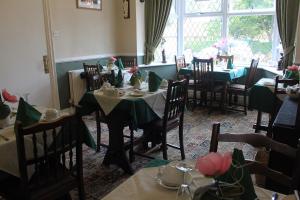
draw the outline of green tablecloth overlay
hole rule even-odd
[[[274,86],[269,86],[269,87],[265,85],[266,82],[270,82],[274,81],[274,79],[262,78],[250,89],[249,94],[249,102],[248,106],[250,109],[254,109],[258,110],[262,112],[268,113],[272,113],[274,108],[274,96],[273,92],[271,88],[273,87],[274,89]]]
[[[152,110],[144,100],[140,98],[135,98],[137,99],[124,99],[120,101],[120,102],[113,110],[109,115],[112,113],[119,113],[117,112],[127,113],[130,117],[132,121],[134,128],[136,128],[141,125],[145,124],[159,118],[156,113]],[[93,93],[94,92],[86,92],[78,104],[82,107],[78,110],[81,115],[86,115],[91,113],[99,109],[99,105]]]
[[[216,67],[212,73],[215,80],[227,81],[231,81],[234,79],[242,77],[246,75],[246,71],[245,67],[241,67],[232,69],[227,71],[220,69],[222,68]],[[192,76],[193,72],[193,69],[191,68],[181,68],[179,72],[179,75],[188,75]]]

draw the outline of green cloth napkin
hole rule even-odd
[[[22,123],[23,124],[21,125],[25,127],[33,124],[39,122],[40,119],[42,114],[32,106],[25,101],[24,100],[23,98],[20,98],[17,112],[16,117],[16,122],[18,121]],[[16,125],[15,123],[15,127],[16,129]]]
[[[227,69],[233,69],[233,62],[231,58],[229,58],[227,62]]]
[[[162,78],[160,77],[155,73],[151,71],[149,73],[149,80],[148,78],[149,86],[149,92],[154,92],[158,90],[161,84],[162,80]]]
[[[123,70],[119,69],[115,82],[115,86],[118,87],[122,87],[123,85],[123,80],[122,71]]]
[[[238,169],[232,166],[231,166],[229,170],[224,174],[218,177],[217,180],[229,183],[232,183],[236,181],[233,177],[238,177],[238,178],[242,177],[240,181],[240,183],[244,188],[244,193],[242,194],[240,199],[247,200],[253,200],[257,198],[251,177],[249,171],[247,167],[240,168]],[[236,165],[244,165],[245,161],[242,150],[236,149],[235,147],[232,157],[233,163]]]
[[[121,58],[118,58],[117,63],[118,69],[119,69],[123,70],[124,68],[124,66],[122,62]]]
[[[169,160],[155,159],[152,160],[143,167],[146,168],[157,167],[169,164],[170,162]]]

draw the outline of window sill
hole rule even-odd
[[[277,68],[275,67],[261,66],[259,68],[263,69],[269,72],[273,73],[277,75],[281,75],[282,77],[283,74],[283,70],[277,70]]]
[[[143,64],[137,66],[140,68],[155,67],[166,66],[175,65],[175,63],[167,62],[169,63],[152,63],[147,65]]]

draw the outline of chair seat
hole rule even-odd
[[[229,86],[229,90],[239,90],[244,91],[245,89],[245,85],[241,84],[232,84]]]
[[[143,129],[149,129],[156,132],[161,132],[163,129],[163,120],[161,119],[157,120],[156,120],[150,123],[143,127]],[[174,129],[174,128],[178,127],[179,123],[179,119],[175,118],[177,119],[169,120],[167,123],[167,131]]]

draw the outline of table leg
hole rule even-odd
[[[259,133],[260,132],[261,120],[262,116],[262,112],[260,111],[258,111],[256,124],[255,133]]]
[[[115,164],[122,168],[125,172],[129,174],[133,174],[133,169],[132,169],[128,159],[125,152],[124,145],[123,133],[124,125],[128,121],[128,117],[123,114],[119,113],[117,114],[111,113],[107,118],[107,123],[109,131],[109,145],[108,150],[103,161],[103,164],[107,166],[111,164]]]

